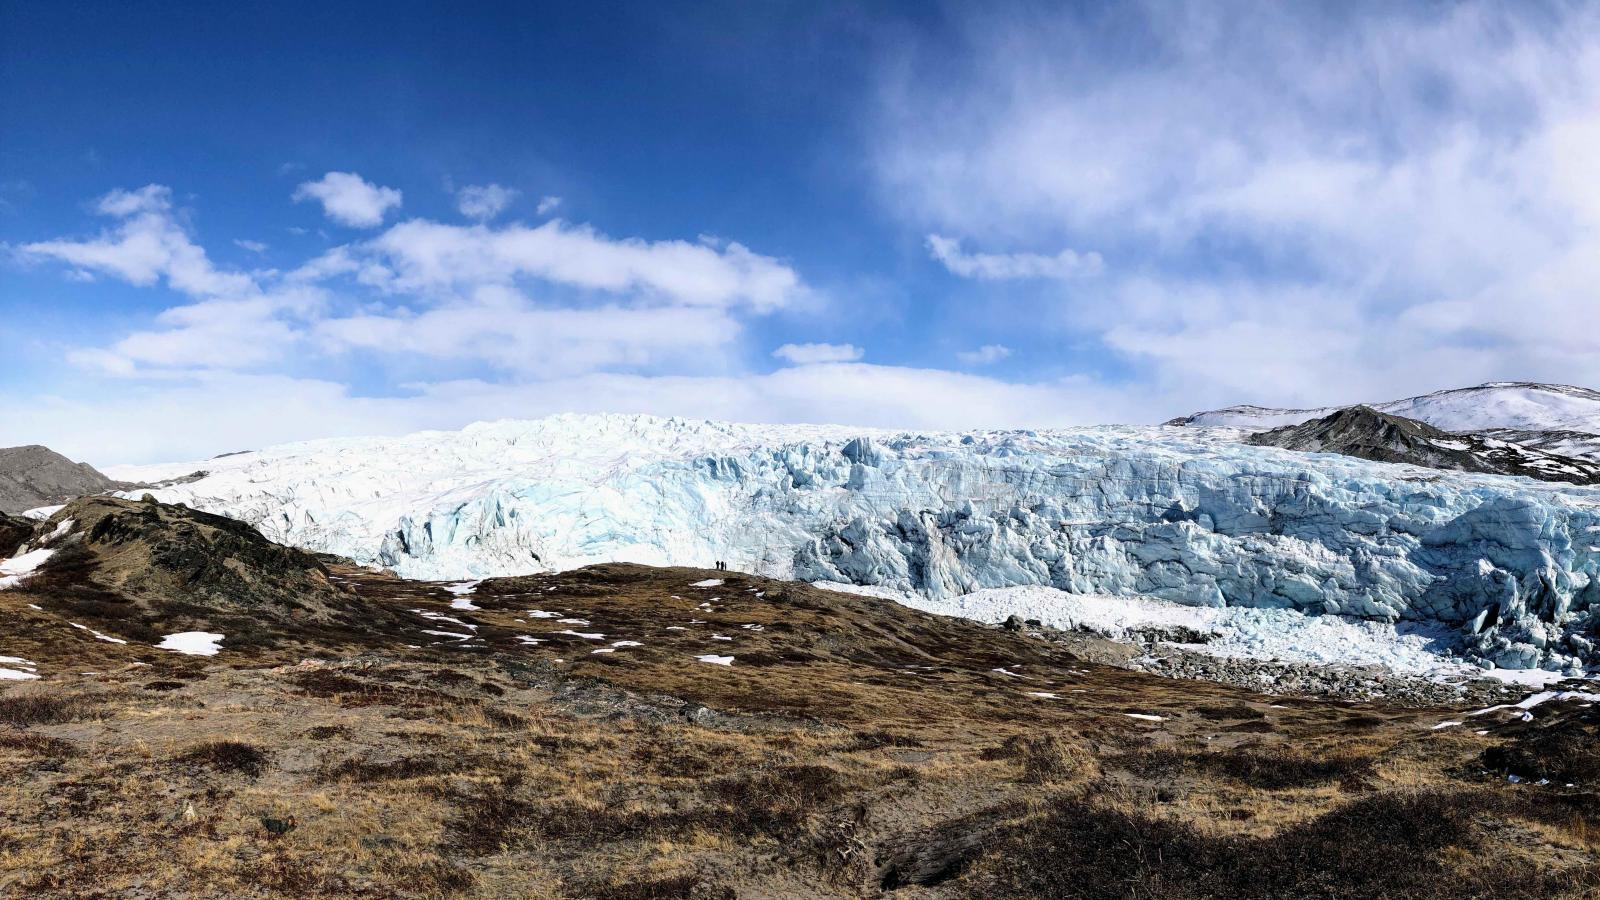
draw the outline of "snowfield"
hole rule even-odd
[[[1586,634],[1600,605],[1600,489],[1464,474],[1242,445],[1232,429],[1104,427],[1047,431],[893,432],[841,427],[743,425],[638,416],[561,416],[534,421],[503,421],[399,437],[305,442],[190,464],[115,469],[118,479],[154,481],[205,471],[202,478],[154,491],[158,498],[244,519],[275,540],[393,568],[403,576],[454,581],[567,568],[613,560],[709,567],[716,560],[763,575],[886,587],[940,602],[992,588],[1043,586],[1078,595],[1145,596],[1198,608],[1341,614],[1383,625],[1445,626],[1444,638],[1505,668],[1570,668],[1597,655]]]

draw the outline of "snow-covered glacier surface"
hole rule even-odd
[[[112,478],[155,482],[204,469],[205,477],[153,491],[160,498],[244,519],[273,539],[389,567],[410,578],[468,579],[564,568],[611,560],[696,566],[726,559],[734,568],[779,577],[883,586],[939,599],[991,588],[1041,584],[1077,594],[1145,595],[1195,606],[1240,606],[1448,624],[1461,635],[1462,646],[1505,667],[1559,667],[1594,659],[1600,608],[1600,489],[1455,473],[1243,445],[1226,429],[1104,427],[1050,431],[903,433],[839,427],[742,425],[630,416],[558,416],[535,421],[503,421],[399,437],[305,442],[190,464],[113,469]]]

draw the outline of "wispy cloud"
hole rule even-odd
[[[163,280],[174,290],[192,296],[202,297],[251,292],[256,288],[250,276],[218,270],[210,261],[204,249],[195,243],[173,213],[171,191],[165,186],[149,185],[134,191],[116,190],[101,197],[92,206],[97,213],[120,221],[93,238],[52,240],[23,244],[18,250],[24,258],[55,259],[87,271],[107,274],[136,285],[147,286]]]
[[[547,195],[541,198],[537,205],[536,210],[537,214],[542,216],[551,213],[562,204],[562,197]]]
[[[401,205],[403,193],[396,189],[379,186],[364,179],[356,173],[344,172],[328,172],[319,180],[301,183],[292,196],[295,201],[313,200],[320,203],[327,217],[338,223],[357,228],[371,228],[381,225],[388,211]]]
[[[1004,359],[1012,355],[1012,350],[1004,345],[996,344],[988,344],[971,351],[965,351],[957,353],[958,360],[968,365],[989,365]]]
[[[810,343],[790,343],[781,346],[773,351],[773,356],[797,365],[811,365],[829,363],[853,362],[861,359],[864,354],[862,349],[850,344]]]
[[[520,193],[516,190],[492,183],[487,185],[462,187],[456,194],[458,210],[466,217],[480,221],[486,221],[494,219],[510,205]]]
[[[1093,246],[1107,257],[1101,279],[1062,285],[1059,317],[1034,324],[1127,359],[1147,383],[1172,390],[1177,401],[1322,402],[1393,395],[1508,376],[1600,382],[1600,311],[1591,288],[1600,274],[1600,182],[1593,177],[1592,148],[1600,134],[1600,13],[1589,6],[1464,3],[1449,6],[1177,3],[1123,5],[1097,14],[1074,8],[1006,6],[964,19],[964,55],[951,59],[944,43],[887,66],[873,157],[886,204],[930,237],[929,250],[958,275],[994,279],[1073,270],[1040,257],[968,253],[940,235],[960,234],[983,246]]]
[[[1027,253],[996,254],[963,252],[958,239],[929,234],[926,240],[931,256],[940,262],[952,273],[963,277],[990,280],[1028,279],[1032,278],[1063,279],[1096,274],[1102,270],[1103,261],[1098,253],[1090,252],[1081,254],[1071,249],[1065,249],[1054,255]]]
[[[364,265],[363,276],[370,284],[398,292],[446,290],[484,284],[510,284],[524,277],[613,294],[633,293],[673,303],[701,306],[746,306],[759,310],[772,310],[792,304],[806,292],[799,275],[781,260],[754,252],[736,241],[719,246],[676,240],[613,239],[591,227],[554,220],[535,227],[513,224],[500,227],[452,225],[418,219],[397,224],[373,240],[334,251],[350,258],[352,267]]]

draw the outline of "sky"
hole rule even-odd
[[[0,446],[36,442],[96,464],[182,460],[313,437],[397,433],[562,412],[612,412],[927,429],[1145,423],[1236,402],[1296,407],[1383,400],[1501,379],[1600,385],[1600,14],[1581,4],[1137,2],[1125,3],[412,3],[58,3],[0,3]]]

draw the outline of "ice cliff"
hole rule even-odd
[[[1078,593],[1141,594],[1202,606],[1284,607],[1389,620],[1439,621],[1458,627],[1463,648],[1506,667],[1561,667],[1600,659],[1600,489],[1456,473],[1244,445],[1227,429],[1116,428],[960,433],[900,433],[836,427],[739,425],[631,416],[558,416],[536,421],[506,421],[401,437],[307,442],[186,465],[117,469],[114,477],[151,481],[205,469],[206,476],[156,491],[157,497],[250,521],[274,540],[388,566],[411,578],[462,579],[569,567],[607,560],[696,565],[727,559],[734,568],[782,577],[888,586],[943,597],[984,588],[1040,584]]]

